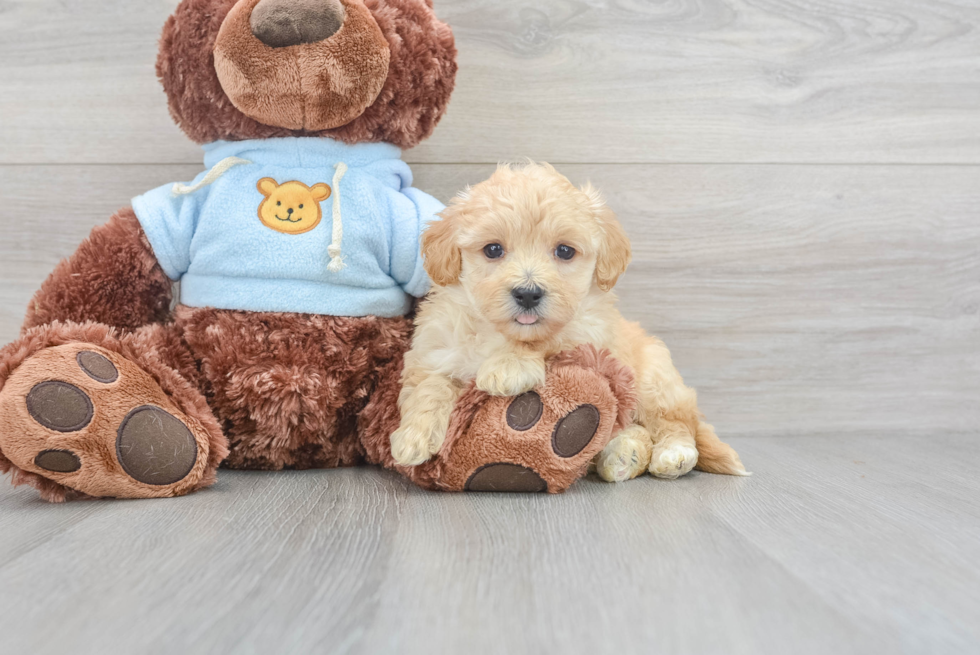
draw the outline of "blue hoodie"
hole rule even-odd
[[[422,264],[419,246],[420,231],[444,206],[436,199],[411,187],[412,175],[396,147],[388,144],[360,144],[351,146],[326,138],[281,138],[234,142],[216,142],[205,146],[205,170],[189,185],[167,185],[133,199],[133,207],[162,268],[171,279],[181,280],[181,303],[189,306],[256,311],[275,311],[346,316],[400,316],[409,310],[412,296],[422,297],[431,286]]]

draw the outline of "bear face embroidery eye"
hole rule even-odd
[[[576,252],[574,248],[565,244],[561,244],[556,248],[555,252],[555,256],[563,260],[571,260],[575,256]]]
[[[281,206],[282,202],[281,204],[281,201],[277,201],[277,206]]]
[[[304,207],[303,203],[302,205],[301,203],[299,206],[299,209],[303,209]]]
[[[483,252],[488,259],[497,259],[503,256],[504,252],[504,249],[502,245],[498,243],[487,244],[483,249]]]

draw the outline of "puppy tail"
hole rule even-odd
[[[695,469],[711,473],[741,476],[748,476],[752,474],[747,472],[738,455],[733,448],[719,439],[711,425],[700,420],[695,437],[698,454],[698,459]]]

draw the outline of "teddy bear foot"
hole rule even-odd
[[[461,464],[464,460],[484,461],[498,457],[506,461],[494,461],[481,465],[468,476],[462,488],[467,491],[514,492],[558,492],[568,486],[564,479],[571,473],[574,479],[581,475],[581,471],[601,448],[589,447],[598,435],[602,414],[594,403],[576,399],[580,404],[570,411],[552,389],[543,388],[544,398],[536,391],[531,391],[512,399],[502,410],[506,427],[496,425],[493,448],[487,449],[490,444],[471,443],[470,448],[457,442],[454,455]],[[604,405],[601,391],[596,398],[586,399]],[[481,423],[495,420],[487,415]]]
[[[635,405],[632,374],[605,351],[600,352],[589,345],[558,355],[550,362],[545,383],[534,390],[512,398],[490,396],[473,388],[458,401],[445,442],[435,460],[404,472],[421,486],[448,491],[517,492],[561,493],[587,472],[590,463],[628,420]]]
[[[207,472],[210,440],[204,425],[183,413],[148,373],[119,353],[92,344],[72,343],[40,350],[22,362],[11,374],[0,392],[0,453],[17,469],[14,480],[33,482],[51,500],[62,500],[67,490],[94,497],[140,498],[178,496],[198,488]],[[37,484],[36,476],[51,481],[54,485]]]

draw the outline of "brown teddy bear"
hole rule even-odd
[[[157,66],[175,120],[188,136],[205,147],[205,171],[190,183],[169,185],[135,198],[61,262],[31,301],[20,338],[0,351],[0,469],[55,502],[71,495],[138,498],[182,495],[214,483],[217,468],[296,469],[351,466],[365,461],[394,468],[387,439],[398,423],[397,404],[401,359],[410,342],[412,297],[422,297],[430,286],[419,252],[419,233],[443,205],[411,186],[411,173],[399,155],[430,134],[447,107],[456,72],[453,33],[434,14],[430,0],[183,0],[164,28]],[[604,353],[582,348],[554,359],[546,386],[516,398],[492,398],[472,389],[460,399],[444,447],[435,461],[401,472],[430,489],[561,491],[578,478],[633,407],[631,374]],[[181,281],[180,303],[173,309],[172,281]]]

